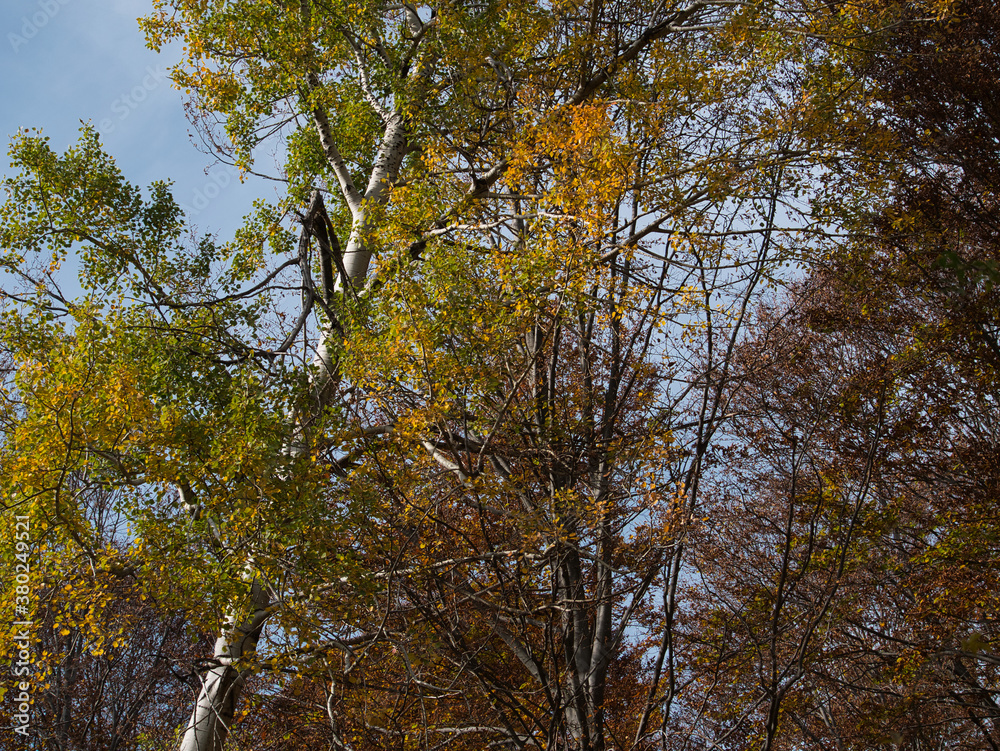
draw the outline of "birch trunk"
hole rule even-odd
[[[216,665],[202,676],[202,685],[189,723],[185,730],[179,751],[221,751],[230,728],[243,685],[239,661],[253,654],[265,622],[271,611],[265,587],[256,578],[251,586],[252,608],[249,616],[234,612],[229,617],[229,630],[217,639],[214,654]],[[343,197],[352,214],[352,231],[343,255],[343,274],[338,279],[336,289],[341,292],[350,287],[357,289],[363,286],[371,260],[371,253],[363,241],[371,229],[368,206],[384,204],[388,199],[388,186],[396,177],[405,152],[406,142],[405,119],[399,110],[387,117],[379,152],[363,197],[359,195],[330,132],[326,113],[318,106],[314,111],[314,122],[329,163],[338,179]],[[335,378],[336,368],[329,345],[334,332],[329,325],[321,332],[313,363],[317,370],[312,389],[320,398],[317,408],[322,409],[333,395],[330,387]],[[308,450],[305,436],[298,434],[299,428],[294,426],[289,441],[293,454]],[[310,85],[318,85],[316,78],[311,76]]]
[[[237,703],[244,681],[239,661],[253,655],[265,622],[270,612],[267,592],[259,582],[255,581],[251,587],[251,614],[241,619],[239,615],[231,614],[229,623],[230,631],[217,639],[214,652],[215,665],[201,677],[202,686],[190,720],[185,730],[180,746],[180,751],[221,751],[232,724]]]

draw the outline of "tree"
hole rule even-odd
[[[880,33],[855,68],[876,84],[872,128],[883,128],[895,140],[893,190],[878,210],[858,214],[857,237],[836,250],[780,303],[762,311],[740,358],[743,373],[726,474],[712,475],[704,527],[693,535],[701,581],[685,634],[698,657],[691,675],[693,718],[678,734],[725,739],[735,747],[800,748],[997,748],[995,631],[990,615],[996,607],[995,422],[996,321],[994,196],[996,151],[990,92],[996,43],[992,8],[979,3],[956,3],[944,18],[932,19],[907,6],[892,9],[910,20]],[[765,572],[761,579],[746,579],[748,570]]]
[[[173,730],[185,714],[190,677],[179,672],[198,657],[199,639],[175,613],[163,612],[141,592],[127,571],[119,571],[105,580],[80,559],[60,561],[60,551],[48,550],[46,557],[46,588],[34,591],[44,609],[44,620],[38,624],[36,669],[45,687],[36,695],[32,727],[41,748],[57,751],[80,748],[117,750],[173,740]],[[123,520],[114,510],[113,499],[93,491],[79,494],[97,537],[108,547],[116,546]],[[144,635],[144,639],[132,639],[133,631]]]
[[[741,396],[733,427],[741,442],[729,449],[740,472],[710,479],[705,523],[692,537],[700,580],[683,636],[695,655],[688,698],[702,713],[682,728],[713,739],[724,737],[736,748],[868,748],[891,741],[909,748],[992,748],[996,746],[995,661],[990,645],[996,636],[989,614],[996,606],[996,521],[991,498],[995,481],[993,371],[978,358],[986,353],[973,322],[956,326],[950,294],[917,288],[905,255],[881,255],[877,266],[851,264],[815,273],[784,305],[761,316],[757,336],[740,355],[756,374]],[[978,305],[995,305],[992,293],[978,299]],[[953,272],[937,269],[939,282]]]
[[[25,284],[8,292],[3,336],[14,365],[4,408],[4,506],[32,519],[39,555],[58,547],[100,572],[129,571],[139,589],[197,629],[220,634],[180,745],[186,751],[220,749],[238,717],[243,686],[260,680],[325,697],[334,746],[498,745],[590,749],[661,746],[683,681],[675,637],[687,550],[683,532],[700,506],[699,484],[717,431],[730,412],[733,360],[749,307],[795,250],[803,254],[824,226],[820,203],[810,217],[811,176],[863,140],[853,106],[856,88],[823,40],[852,32],[857,16],[824,6],[713,2],[638,5],[497,3],[431,6],[177,0],[161,3],[143,25],[153,46],[183,37],[187,57],[174,73],[220,156],[253,171],[255,150],[271,137],[284,144],[288,202],[257,208],[231,243],[185,237],[182,216],[164,184],[143,193],[125,181],[90,129],[62,156],[30,132],[16,138],[0,229],[4,266]],[[94,488],[116,492],[132,526],[116,547],[99,547],[79,499]],[[69,256],[79,260],[84,298],[68,300],[58,286],[57,269]]]

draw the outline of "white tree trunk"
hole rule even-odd
[[[185,730],[179,751],[221,751],[230,729],[243,684],[239,660],[254,652],[265,621],[271,612],[266,591],[255,578],[251,587],[253,603],[250,616],[234,613],[229,616],[229,631],[217,639],[214,657],[217,663],[202,676],[202,686],[189,723]],[[328,162],[337,179],[344,200],[352,216],[352,228],[342,259],[346,278],[338,278],[336,288],[340,293],[352,287],[356,290],[362,288],[370,266],[371,252],[365,245],[364,239],[371,230],[369,207],[387,203],[390,185],[396,180],[407,146],[406,120],[401,111],[380,111],[385,127],[377,156],[364,193],[360,193],[333,137],[326,112],[318,104],[312,112],[315,127]],[[313,389],[323,400],[331,397],[329,386],[335,376],[336,366],[331,356],[329,341],[334,332],[328,328],[321,333],[313,363],[318,372],[314,376]],[[295,433],[298,428],[294,428],[289,440],[295,451],[306,450],[304,437]],[[321,85],[317,75],[312,73],[307,76],[309,88],[315,90]],[[415,65],[411,76],[420,76],[420,65]],[[254,578],[251,570],[246,580]]]
[[[251,587],[252,602],[250,615],[245,617],[233,613],[229,619],[230,631],[217,639],[214,652],[215,666],[200,676],[202,684],[191,718],[184,732],[179,751],[221,751],[232,724],[238,699],[244,683],[240,661],[253,655],[265,621],[270,612],[266,589],[256,580]]]

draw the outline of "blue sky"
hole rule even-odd
[[[189,221],[202,232],[217,232],[223,240],[239,226],[255,197],[276,198],[276,183],[253,178],[240,185],[233,169],[215,164],[213,158],[198,149],[191,124],[185,118],[182,93],[171,87],[166,70],[179,59],[179,47],[157,54],[147,49],[135,19],[151,10],[151,0],[1,0],[0,11],[0,102],[0,131],[6,147],[11,135],[22,127],[41,128],[59,151],[77,140],[81,120],[90,121],[101,131],[106,150],[114,157],[128,180],[143,187],[158,179],[172,180],[175,199],[188,210]],[[273,174],[273,165],[261,162],[258,166]]]

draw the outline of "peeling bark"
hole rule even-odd
[[[231,631],[217,639],[214,652],[215,665],[199,676],[202,686],[189,723],[184,732],[179,751],[221,751],[232,724],[236,708],[244,683],[242,661],[253,656],[265,622],[271,612],[266,591],[260,583],[255,581],[251,588],[252,608],[250,615],[237,622],[239,616],[230,615]]]

